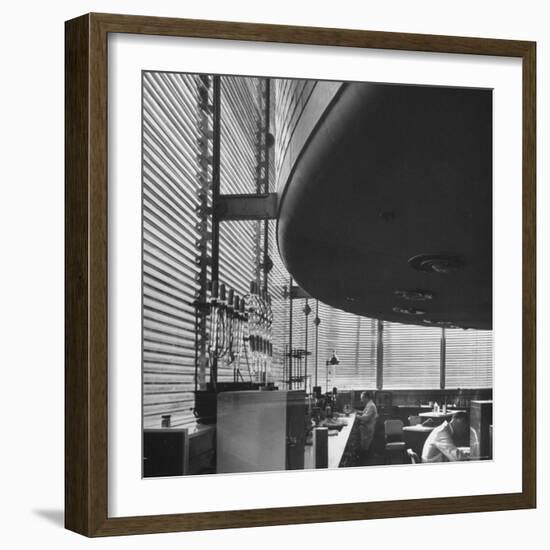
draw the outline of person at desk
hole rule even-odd
[[[453,416],[451,420],[445,422],[433,429],[424,444],[422,454],[422,463],[428,463],[450,461],[457,461],[466,460],[467,456],[456,446],[455,441],[461,441],[469,431],[469,424],[468,415],[464,412],[459,412]]]
[[[363,411],[357,413],[357,421],[359,422],[360,442],[360,454],[361,464],[365,464],[374,437],[377,414],[377,408],[373,400],[373,396],[371,392],[367,391],[361,394],[361,402],[364,407]]]

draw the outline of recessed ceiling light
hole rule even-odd
[[[410,301],[428,301],[432,300],[434,296],[433,292],[427,290],[417,289],[398,289],[393,292],[393,294],[403,299]]]
[[[397,306],[393,308],[393,312],[401,314],[410,315],[424,315],[426,312],[423,310],[418,309],[414,308],[406,308]]]
[[[413,257],[408,260],[409,265],[415,269],[426,272],[432,272],[445,274],[459,269],[464,266],[464,261],[459,255],[444,254],[440,253],[438,254],[421,254]]]

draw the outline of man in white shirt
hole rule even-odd
[[[467,414],[463,412],[459,412],[453,416],[450,422],[446,421],[431,432],[424,444],[422,454],[422,463],[428,463],[450,461],[459,461],[467,459],[467,455],[462,453],[460,449],[456,446],[455,441],[463,439],[468,432],[469,426],[469,422]]]
[[[371,392],[367,391],[361,394],[361,402],[364,406],[363,411],[358,413],[357,418],[359,423],[361,463],[366,464],[368,453],[374,437],[377,414],[377,408],[373,400],[373,396]]]

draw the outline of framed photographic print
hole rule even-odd
[[[535,221],[535,43],[522,41],[235,23],[89,13],[66,24],[66,527],[88,536],[131,534],[527,508],[536,506]]]

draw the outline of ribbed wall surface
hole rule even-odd
[[[313,349],[313,324],[314,312],[306,317],[304,310],[306,303],[306,299],[301,298],[292,300],[292,348],[294,352],[292,371],[292,377],[304,377],[293,384],[294,389],[305,389],[305,376],[311,375],[313,371],[313,356],[309,355],[306,360],[304,352],[307,351],[311,353]],[[286,377],[288,380],[289,372],[289,360],[287,357],[287,368]],[[314,301],[309,299],[309,306],[312,308]],[[308,384],[308,388],[313,385],[309,379]],[[287,350],[290,343],[287,335]],[[307,342],[306,339],[306,330],[307,332]]]
[[[199,166],[198,95],[199,80],[195,76],[146,72],[143,76],[143,311],[143,409],[145,427],[159,427],[161,414],[171,414],[173,426],[184,425],[192,420],[195,344],[193,302],[197,288],[195,278],[199,271],[195,263],[195,243],[199,236],[195,228],[198,218],[196,214]]]
[[[320,304],[319,347],[319,360],[320,372],[325,372],[325,378],[319,382],[323,388],[326,382],[326,362],[332,355],[334,349],[340,361],[339,365],[329,367],[328,385],[329,389],[335,386],[341,389],[375,388],[376,378],[376,357],[377,335],[377,321],[332,308],[324,304]]]
[[[257,134],[261,116],[259,101],[259,80],[239,77],[221,77],[221,106],[220,169],[221,173],[220,190],[221,194],[250,194],[256,192],[257,180]],[[249,292],[250,282],[256,279],[256,262],[254,246],[258,222],[224,222],[220,224],[220,279],[242,295]]]
[[[284,266],[277,251],[276,236],[275,238],[276,226],[275,221],[269,221],[269,246],[270,256],[274,264],[268,278],[269,287],[269,291],[272,298],[273,322],[272,330],[273,342],[273,353],[271,375],[273,381],[282,389],[284,388],[283,381],[283,366],[285,362],[285,353],[287,352],[289,321],[289,301],[286,297],[284,290],[289,285],[289,275]]]
[[[383,374],[383,389],[390,389],[414,388],[419,389],[440,389],[440,371],[441,357],[440,352],[441,332],[440,328],[425,327],[395,323],[383,322],[383,348],[384,352],[383,363],[384,367]]]
[[[276,220],[270,220],[268,224],[268,247],[269,255],[273,263],[273,267],[268,276],[268,288],[272,298],[273,320],[272,332],[273,338],[273,354],[271,372],[271,379],[281,389],[286,389],[284,366],[287,360],[289,327],[289,302],[286,292],[289,286],[289,275],[278,252],[276,236]],[[269,192],[277,192],[277,163],[280,158],[281,137],[280,130],[286,128],[281,118],[278,99],[279,89],[282,81],[276,79],[270,81],[270,132],[275,138],[274,148],[270,149],[269,160]]]
[[[258,164],[259,166],[258,150],[261,145],[259,132],[266,116],[261,107],[262,80],[254,78],[226,76],[220,78],[221,112],[221,133],[220,140],[221,172],[220,193],[225,194],[256,194],[259,181]],[[258,280],[258,266],[260,261],[258,247],[262,242],[262,222],[250,221],[225,221],[220,224],[220,241],[219,274],[220,281],[236,291],[242,297],[250,292],[250,282]],[[228,365],[227,361],[221,360],[218,366],[218,377],[220,381],[233,380],[234,367],[239,367],[246,380],[253,371],[250,350],[246,349],[237,363]]]
[[[446,339],[446,388],[488,388],[493,387],[493,331],[483,331],[452,329],[446,329],[445,333]]]
[[[287,149],[290,144],[293,132],[317,82],[310,80],[305,80],[275,79],[273,81],[276,95],[277,107],[275,113],[275,124],[277,129],[275,170],[279,171],[286,154]]]

